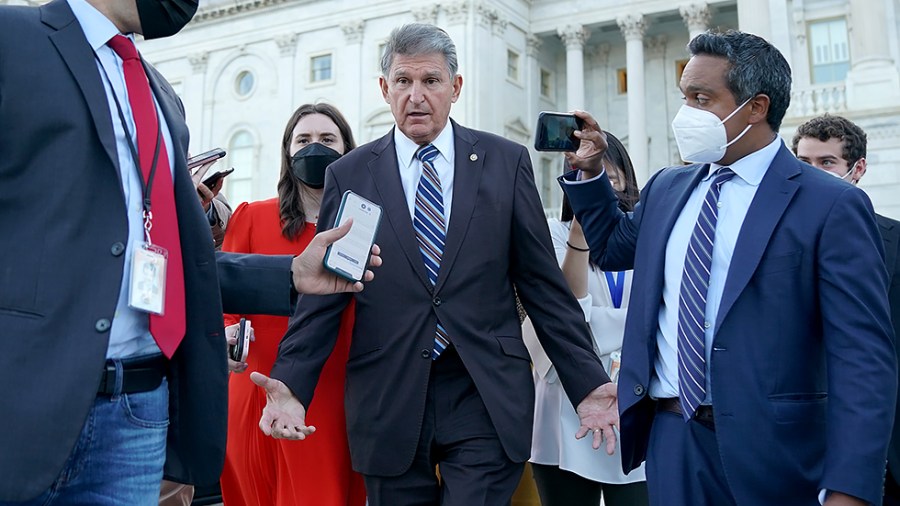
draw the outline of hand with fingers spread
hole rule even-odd
[[[602,159],[608,147],[605,133],[590,113],[583,111],[577,110],[572,112],[583,121],[583,129],[575,131],[574,135],[580,139],[578,150],[573,153],[568,151],[564,155],[572,167],[583,171],[585,179],[595,177],[603,171]]]
[[[302,440],[316,431],[315,426],[306,426],[305,421],[306,410],[302,404],[284,383],[276,379],[270,378],[259,372],[252,372],[250,378],[252,382],[266,391],[267,402],[258,425],[264,434],[279,439]]]
[[[237,344],[237,335],[240,324],[235,324],[225,327],[226,346],[233,346]],[[237,362],[231,359],[230,354],[228,354],[228,367],[230,372],[237,373],[241,373],[245,371],[248,366],[247,362]],[[250,341],[255,341],[255,333],[253,328],[248,319],[246,323],[247,329],[247,334]]]
[[[313,294],[330,294],[346,292],[361,292],[364,287],[363,282],[352,282],[337,276],[323,267],[323,260],[328,246],[345,236],[351,229],[353,220],[350,219],[339,227],[317,234],[304,251],[293,259],[291,270],[295,289],[298,293]],[[377,245],[373,245],[369,262],[369,267],[377,267],[381,265],[380,249]],[[374,278],[374,273],[370,270],[366,270],[363,281],[368,282]]]
[[[576,439],[581,439],[590,433],[594,434],[592,445],[595,450],[600,448],[602,441],[606,440],[606,452],[610,455],[614,454],[617,438],[616,431],[618,427],[618,411],[616,385],[611,382],[602,385],[593,390],[579,404],[576,409],[581,425],[576,435]]]

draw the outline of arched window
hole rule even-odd
[[[254,139],[249,132],[242,130],[234,134],[229,142],[228,155],[226,165],[235,168],[235,172],[226,179],[225,188],[225,194],[232,208],[236,208],[241,203],[253,200],[253,175],[255,171],[256,161]]]

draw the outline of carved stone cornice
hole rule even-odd
[[[357,44],[362,42],[365,29],[365,21],[360,19],[347,22],[341,24],[341,29],[345,37],[347,44]]]
[[[206,69],[208,64],[209,54],[208,50],[201,52],[195,53],[188,55],[188,59],[194,73],[203,73]]]
[[[274,40],[279,49],[279,53],[283,56],[292,56],[295,54],[299,37],[299,33],[286,33],[274,37]]]
[[[668,38],[666,34],[661,34],[654,37],[651,37],[644,39],[645,56],[648,58],[664,58],[668,42]]]
[[[436,24],[439,7],[438,4],[434,4],[426,6],[412,8],[411,11],[416,22],[430,24]]]
[[[566,26],[558,28],[557,33],[562,40],[567,49],[583,49],[585,43],[590,36],[590,32],[581,25],[566,25]]]
[[[642,40],[647,28],[647,22],[642,14],[628,14],[617,17],[617,23],[626,41],[633,40]]]
[[[206,22],[239,14],[263,9],[287,3],[292,0],[237,0],[228,4],[219,5],[209,9],[200,9],[191,21],[192,24]]]
[[[543,40],[539,37],[533,34],[534,33],[529,33],[526,37],[526,54],[531,57],[537,56],[538,55],[543,44]]]
[[[687,5],[683,5],[679,7],[679,11],[684,22],[690,32],[700,32],[708,30],[711,14],[708,4],[704,3],[692,3]]]
[[[459,0],[445,4],[441,4],[441,7],[447,15],[448,24],[458,24],[465,23],[467,19],[469,10],[469,3],[465,0]]]

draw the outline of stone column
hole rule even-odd
[[[580,109],[585,109],[584,68],[584,45],[590,34],[582,25],[568,25],[558,29],[558,35],[566,46],[567,110]]]
[[[740,31],[751,33],[770,41],[772,36],[769,8],[769,0],[740,0],[737,2],[738,14],[738,23]]]
[[[849,33],[851,48],[851,69],[846,78],[847,100],[849,109],[869,109],[900,105],[900,75],[890,55],[888,31],[886,15],[887,11],[886,0],[850,0]]]
[[[707,3],[693,3],[692,4],[684,5],[679,8],[679,11],[683,20],[689,31],[689,40],[693,40],[698,35],[704,32],[708,29],[710,18],[710,11]]]
[[[363,82],[362,69],[367,68],[371,61],[363,55],[363,40],[365,28],[365,21],[360,19],[348,21],[340,25],[346,44],[341,52],[346,55],[347,61],[345,65],[340,65],[340,71],[346,73],[344,78],[337,81],[344,92],[343,96],[348,98],[353,97],[344,107],[349,107],[344,111],[350,124],[355,126],[356,132],[363,132],[364,124],[362,100],[363,93],[359,93],[359,85]]]
[[[643,40],[647,25],[642,14],[629,14],[618,17],[617,22],[626,41],[627,102],[628,106],[628,151],[634,165],[639,185],[645,183],[649,177],[650,172],[648,156],[648,141],[645,108],[644,51]]]

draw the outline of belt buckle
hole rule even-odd
[[[115,388],[116,372],[116,368],[114,363],[108,360],[105,364],[100,384],[98,390],[99,393],[107,395],[111,395]]]

